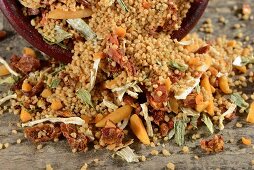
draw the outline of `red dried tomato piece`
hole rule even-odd
[[[136,69],[134,64],[132,60],[130,59],[126,59],[125,61],[124,57],[120,51],[112,48],[110,48],[107,53],[109,57],[123,68],[126,70],[129,75],[135,75],[136,73]]]
[[[162,137],[163,137],[167,136],[170,129],[169,128],[167,124],[166,123],[162,123],[160,126],[160,132]]]
[[[110,35],[108,39],[110,43],[113,43],[111,44],[115,45],[119,46],[118,36],[115,34],[111,35]]]
[[[35,143],[44,142],[46,142],[54,139],[59,137],[61,135],[61,131],[59,126],[58,125],[50,124],[43,124],[41,125],[37,125],[33,127],[31,127],[25,128],[24,132],[29,140]]]
[[[196,104],[196,98],[197,94],[196,93],[192,93],[188,95],[184,101],[183,99],[183,102],[184,106],[190,108],[188,107],[192,108],[195,108]]]
[[[178,17],[177,7],[175,3],[169,0],[168,3],[168,10],[172,13],[170,18],[166,20],[164,25],[163,26],[163,30],[166,31],[173,31],[171,30],[175,27],[174,26],[178,21],[179,15]],[[176,20],[172,20],[173,17],[177,19]]]
[[[208,153],[214,153],[223,151],[224,147],[224,141],[222,136],[220,135],[215,135],[212,139],[208,140],[201,140],[200,144],[201,148],[202,149]]]
[[[165,116],[165,112],[161,111],[153,111],[153,115],[152,118],[153,116],[153,121],[155,124],[159,126],[161,123],[162,122],[164,121]]]
[[[116,144],[114,145],[118,146],[122,144],[122,141],[124,137],[124,133],[123,133],[122,129],[121,129],[114,127],[106,127],[101,129],[102,135],[101,133],[100,143],[102,146]]]
[[[128,95],[124,95],[123,100],[124,103],[128,105],[130,105],[134,104],[136,99],[135,99],[132,97]]]
[[[180,72],[177,74],[173,72],[172,71],[170,75],[169,76],[169,77],[172,83],[175,83],[181,80],[185,75],[185,73],[184,72]]]
[[[39,94],[43,91],[44,87],[44,82],[43,81],[39,81],[35,86],[34,85],[31,92],[33,96]]]
[[[168,99],[168,94],[167,89],[165,85],[158,85],[158,86],[154,91],[152,96],[154,101],[157,102],[166,102]]]
[[[33,71],[35,71],[40,68],[40,60],[31,56],[25,55],[21,56],[23,57],[18,57],[15,55],[13,55],[10,60],[10,64],[14,69],[19,71],[20,73],[27,74]]]
[[[139,114],[142,110],[141,106],[139,104],[135,110],[134,114]]]
[[[169,113],[170,109],[164,106],[163,103],[164,102],[155,102],[153,96],[152,98],[151,94],[147,93],[146,95],[147,99],[148,102],[151,107],[153,107],[153,109],[163,111],[168,111]]]
[[[174,127],[174,121],[171,119],[168,123],[169,130],[173,129]]]
[[[72,149],[76,149],[78,151],[86,151],[87,149],[87,143],[89,142],[89,138],[84,134],[83,133],[79,133],[77,128],[76,125],[70,124],[66,124],[62,123],[60,126],[64,137],[67,139],[69,145]]]

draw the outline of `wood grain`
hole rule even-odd
[[[0,116],[0,143],[4,143],[8,142],[11,144],[9,148],[0,150],[0,169],[7,170],[28,170],[45,169],[46,163],[50,163],[54,169],[72,170],[79,169],[85,163],[89,163],[89,169],[129,169],[157,169],[165,169],[166,164],[170,161],[176,165],[176,169],[191,169],[195,170],[200,169],[214,169],[218,168],[223,169],[252,169],[251,160],[254,160],[254,149],[251,147],[246,147],[239,143],[242,136],[250,136],[254,142],[254,126],[247,125],[242,117],[239,121],[243,121],[243,128],[235,128],[235,122],[231,122],[222,133],[226,142],[225,147],[225,151],[219,154],[209,155],[204,154],[197,145],[200,141],[191,142],[189,138],[186,145],[190,147],[190,154],[185,154],[181,153],[181,148],[177,147],[173,141],[166,143],[166,147],[172,154],[168,157],[164,157],[161,153],[157,156],[149,156],[149,152],[155,148],[147,148],[141,145],[136,145],[132,146],[138,154],[147,155],[147,161],[142,163],[128,164],[119,158],[111,159],[112,152],[102,150],[94,152],[91,148],[87,153],[72,153],[64,140],[57,143],[52,142],[43,144],[43,148],[37,151],[36,146],[24,139],[22,129],[17,128],[16,124],[18,117],[12,114],[5,114]],[[226,35],[232,39],[240,30],[233,30],[232,26],[239,21],[232,9],[236,4],[239,8],[244,1],[234,0],[227,1],[215,0],[211,0],[204,18],[200,21],[199,26],[207,17],[211,18],[214,24],[214,34],[208,36],[201,33],[199,34],[206,39],[212,39],[218,35]],[[14,53],[20,53],[23,46],[28,45],[21,37],[15,34],[5,20],[4,27],[9,33],[8,38],[0,43],[0,56],[7,57]],[[242,21],[247,26],[242,29],[245,36],[251,36],[251,41],[247,43],[253,43],[253,38],[254,21]],[[220,16],[224,16],[228,22],[226,25],[217,22]],[[11,134],[12,129],[18,130],[18,134]],[[21,144],[15,144],[18,138],[22,139]],[[100,159],[97,166],[93,161],[94,159]],[[250,85],[248,91],[252,92],[253,85]],[[159,146],[155,149],[161,151],[163,147]],[[199,156],[199,160],[194,159],[195,154]],[[245,1],[251,3],[254,8],[253,0]],[[228,141],[234,139],[233,144]],[[7,47],[13,47],[9,50],[6,50]],[[0,20],[1,22],[1,13]]]

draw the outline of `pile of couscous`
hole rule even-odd
[[[9,64],[2,59],[0,68],[1,84],[6,83],[13,84],[12,89],[13,93],[3,95],[0,104],[12,99],[12,110],[19,115],[26,137],[34,143],[52,141],[64,137],[68,142],[73,152],[80,151],[87,151],[89,143],[92,143],[95,149],[104,148],[117,151],[116,153],[130,162],[138,160],[132,150],[128,147],[135,139],[146,145],[150,145],[159,138],[166,141],[174,138],[175,142],[180,146],[184,145],[185,135],[205,125],[211,134],[224,129],[225,122],[233,120],[237,113],[248,112],[247,122],[254,123],[254,104],[247,104],[248,96],[242,92],[241,88],[246,87],[248,83],[253,83],[253,74],[251,70],[254,60],[252,47],[244,47],[240,41],[228,40],[224,37],[208,42],[204,41],[195,34],[188,35],[181,41],[170,39],[170,32],[178,29],[190,6],[191,1],[182,0],[138,1],[115,1],[106,0],[96,1],[74,0],[31,1],[22,0],[24,13],[32,18],[31,23],[42,35],[48,43],[57,44],[65,48],[71,48],[73,53],[73,60],[68,66],[46,58],[40,59],[32,48],[25,48],[21,56],[12,56]],[[201,142],[201,148],[207,152],[221,152],[224,146],[223,137],[216,134],[212,140]]]

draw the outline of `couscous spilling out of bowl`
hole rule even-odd
[[[46,57],[40,58],[32,48],[24,48],[23,54],[19,56],[13,55],[9,63],[1,58],[0,73],[0,84],[12,83],[12,92],[4,94],[0,100],[1,105],[11,99],[11,107],[14,113],[19,115],[27,139],[35,143],[57,140],[62,137],[67,140],[73,152],[88,150],[88,144],[93,144],[95,149],[106,148],[114,151],[129,162],[138,161],[138,157],[129,146],[135,141],[148,145],[153,145],[159,138],[165,141],[173,140],[180,146],[184,145],[186,135],[191,133],[202,127],[206,126],[209,133],[216,134],[219,130],[223,130],[226,123],[234,119],[238,113],[247,112],[246,122],[254,123],[254,104],[249,104],[248,97],[242,90],[249,83],[253,83],[252,63],[254,63],[253,50],[250,46],[244,47],[241,42],[221,37],[209,42],[203,40],[196,34],[190,34],[180,41],[169,38],[171,32],[178,29],[190,6],[191,0],[137,0],[102,0],[98,1],[74,0],[67,0],[35,1],[21,0],[24,14],[31,18],[31,23],[45,39],[48,43],[57,44],[65,48],[72,47],[73,59],[71,63],[66,65],[50,60]],[[202,140],[200,145],[203,150],[209,153],[222,151],[224,146],[223,136],[216,135],[209,141]],[[242,141],[248,144],[248,138]]]

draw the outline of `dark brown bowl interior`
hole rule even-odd
[[[72,55],[71,50],[67,50],[62,48],[57,45],[50,45],[46,43],[36,29],[34,29],[30,22],[29,18],[25,17],[22,12],[22,7],[18,0],[0,0],[0,7],[3,13],[9,21],[10,23],[17,32],[32,45],[38,49],[51,57],[54,57],[55,59],[65,63],[67,63],[71,62]]]
[[[62,48],[57,45],[50,45],[45,42],[40,34],[31,26],[29,18],[24,16],[22,12],[22,7],[18,0],[0,0],[0,8],[3,13],[17,32],[32,45],[39,50],[61,62],[67,63],[71,62],[72,56],[71,50],[67,50]],[[207,6],[209,0],[194,0],[187,14],[187,17],[183,21],[180,29],[172,33],[171,38],[180,40],[183,38],[191,31],[198,21],[204,12]]]
[[[175,31],[171,34],[171,38],[180,40],[186,36],[195,26],[199,20],[202,16],[208,4],[209,0],[194,0],[194,1],[191,6],[191,7],[188,12],[186,16],[187,17],[183,19],[181,26],[181,28]]]

